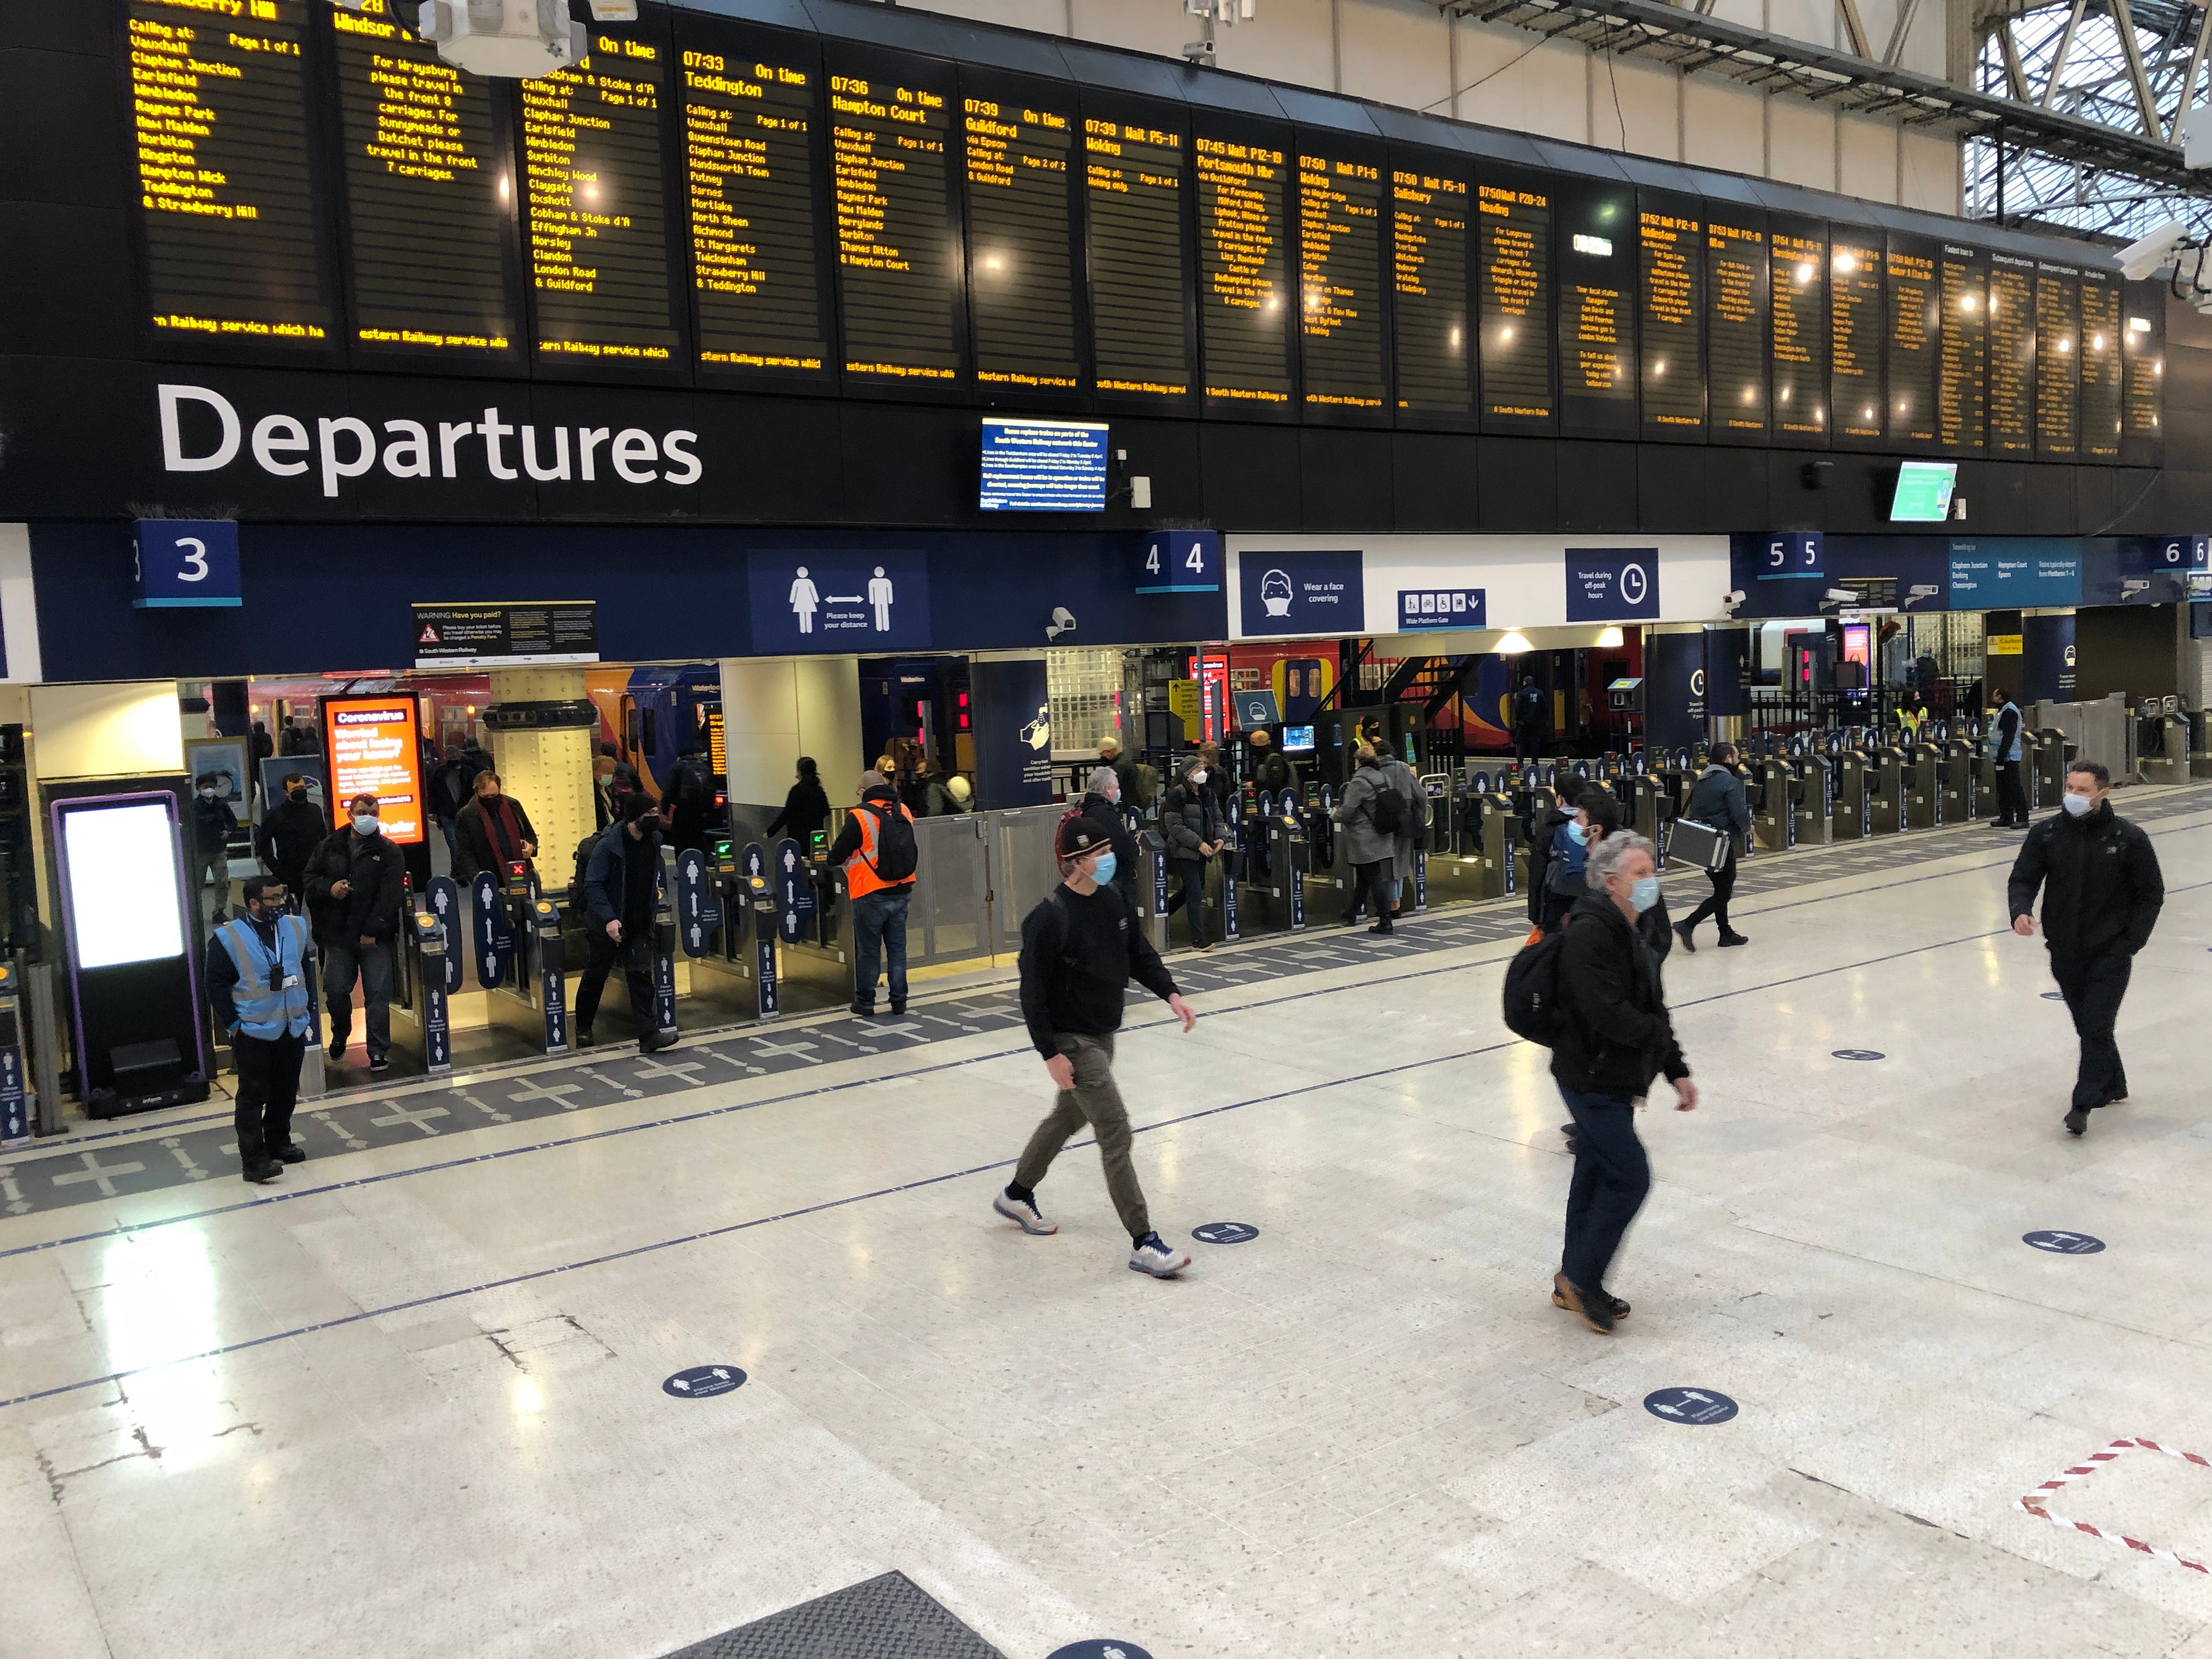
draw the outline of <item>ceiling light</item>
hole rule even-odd
[[[1597,648],[1618,648],[1625,646],[1625,637],[1622,629],[1617,625],[1609,625],[1601,630],[1596,642]]]
[[[1532,645],[1518,629],[1508,630],[1494,648],[1498,654],[1515,655],[1526,653],[1533,648]]]

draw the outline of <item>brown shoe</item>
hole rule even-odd
[[[1620,1298],[1610,1297],[1607,1292],[1611,1313],[1616,1322],[1627,1317],[1632,1311],[1632,1305]],[[1556,1288],[1552,1294],[1553,1305],[1565,1310],[1577,1311]]]
[[[1588,1328],[1597,1334],[1613,1334],[1614,1323],[1609,1298],[1598,1292],[1587,1296],[1565,1277],[1563,1273],[1554,1278],[1554,1302],[1581,1317]]]

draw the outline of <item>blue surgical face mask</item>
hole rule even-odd
[[[1588,831],[1587,827],[1579,823],[1570,822],[1565,827],[1571,840],[1578,845],[1586,845],[1588,841]]]
[[[1631,900],[1633,908],[1640,914],[1649,910],[1658,902],[1661,895],[1660,878],[1655,875],[1637,879],[1632,883]]]
[[[1098,857],[1092,872],[1092,880],[1100,884],[1107,884],[1112,881],[1117,868],[1117,855],[1109,851]]]

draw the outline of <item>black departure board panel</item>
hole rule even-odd
[[[1194,134],[1193,146],[1197,194],[1199,308],[1207,405],[1225,412],[1288,416],[1294,392],[1291,326],[1296,308],[1290,263],[1291,240],[1288,219],[1292,161],[1288,131],[1264,140]]]
[[[353,299],[354,345],[362,354],[497,362],[517,357],[522,330],[516,235],[518,208],[510,151],[495,103],[495,83],[446,64],[394,16],[392,0],[365,0],[362,10],[327,8],[337,74],[346,199],[345,266]]]
[[[2036,452],[2040,457],[2071,460],[2079,451],[2080,366],[2079,351],[2078,277],[2072,269],[2039,262],[2036,277],[2036,348],[2039,368],[2036,398]]]
[[[1090,265],[1096,384],[1101,393],[1158,398],[1186,398],[1194,382],[1188,321],[1183,197],[1185,133],[1166,125],[1164,111],[1157,122],[1088,114],[1085,118],[1085,181],[1091,240]]]
[[[307,52],[311,0],[253,0],[220,8],[191,0],[128,0],[125,21],[136,169],[145,255],[148,325],[162,337],[323,345],[337,329],[313,170]]]
[[[1379,416],[1388,409],[1382,251],[1383,168],[1376,162],[1335,153],[1314,153],[1320,147],[1303,140],[1297,173],[1300,232],[1300,323],[1305,410],[1311,416]]]
[[[1707,273],[1706,331],[1709,392],[1709,434],[1715,442],[1764,444],[1768,435],[1769,406],[1767,363],[1770,304],[1767,237],[1764,225],[1731,210],[1715,209],[1706,225]]]
[[[1963,454],[1979,453],[1987,442],[1988,311],[1986,255],[1980,250],[1946,243],[1940,249],[1940,294],[1943,320],[1939,352],[1938,442],[1946,451]]]
[[[1412,169],[1395,167],[1391,177],[1393,294],[1398,409],[1401,418],[1413,423],[1462,422],[1473,413],[1474,351],[1468,328],[1470,188],[1466,179],[1425,168]]]
[[[2033,453],[2035,423],[2034,396],[2037,339],[2034,262],[2001,254],[1991,255],[1988,302],[1990,336],[1988,388],[1989,447],[1991,455],[2022,457]]]
[[[2130,465],[2155,465],[2162,447],[2162,388],[2164,362],[2163,301],[2160,284],[2132,284],[2123,295],[2124,331],[2123,336],[2123,460]]]
[[[2122,292],[2118,278],[2112,273],[2087,270],[2080,272],[2080,416],[2081,453],[2085,459],[2114,460],[2120,455],[2122,431]]]
[[[954,93],[944,70],[916,60],[842,59],[833,55],[827,65],[834,207],[847,381],[855,386],[952,387],[963,379],[958,239],[954,232],[951,161]]]
[[[520,82],[526,229],[532,290],[533,345],[541,357],[578,362],[678,363],[684,349],[672,259],[661,114],[673,81],[667,32],[593,26],[587,34],[587,57],[568,68]]]
[[[1888,238],[1886,260],[1888,288],[1885,349],[1891,443],[1900,447],[1928,448],[1939,442],[1938,388],[1943,311],[1938,245],[1892,234]]]
[[[1830,247],[1830,398],[1832,435],[1838,442],[1878,443],[1884,433],[1883,337],[1885,331],[1882,238],[1835,226]]]
[[[834,364],[817,200],[824,151],[818,105],[822,76],[817,52],[744,35],[684,13],[678,35],[682,126],[697,362],[708,378],[741,380],[760,377],[827,383]]]
[[[969,294],[976,383],[982,390],[1072,395],[1082,390],[1073,273],[1073,173],[1079,123],[1073,96],[1037,87],[1025,95],[988,96],[963,89],[969,228]]]
[[[1549,193],[1526,182],[1502,179],[1478,183],[1479,381],[1483,431],[1504,433],[1552,430],[1557,410],[1551,368],[1552,264],[1552,209]]]
[[[1559,191],[1555,235],[1561,434],[1594,437],[1632,436],[1637,429],[1637,345],[1635,302],[1638,243],[1632,193],[1625,188],[1572,185]]]
[[[1639,198],[1638,219],[1640,270],[1641,415],[1644,436],[1654,439],[1702,439],[1706,424],[1706,392],[1701,345],[1707,263],[1701,204],[1648,195]]]
[[[1771,222],[1771,262],[1772,429],[1777,437],[1796,444],[1825,442],[1828,433],[1826,380],[1828,311],[1826,295],[1827,246],[1825,227],[1818,222],[1776,218]]]

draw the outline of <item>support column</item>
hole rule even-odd
[[[720,661],[726,784],[732,833],[740,837],[758,836],[781,810],[795,776],[795,762],[800,756],[812,757],[832,807],[850,806],[856,802],[858,774],[874,757],[864,755],[857,657],[811,656],[799,658],[735,659]]]
[[[538,834],[539,877],[547,888],[567,888],[574,848],[596,828],[592,791],[592,764],[598,721],[565,726],[502,729],[497,715],[487,709],[491,754],[506,793],[522,805]],[[492,708],[550,703],[589,703],[584,668],[558,666],[494,670],[490,676]]]

